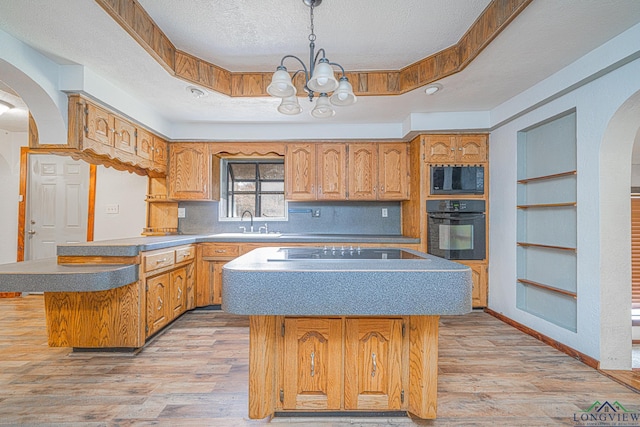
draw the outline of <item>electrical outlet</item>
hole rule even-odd
[[[185,218],[186,216],[186,208],[178,208],[178,218]]]
[[[315,208],[317,209],[312,209],[312,217],[319,217],[321,216],[321,212],[320,208]]]
[[[108,214],[118,214],[119,212],[119,205],[117,204],[109,204],[111,205],[106,205],[105,209],[105,213]]]
[[[382,208],[381,210],[381,214],[383,218],[389,217],[388,216],[388,209],[386,208]]]

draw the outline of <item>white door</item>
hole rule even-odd
[[[25,226],[25,260],[31,260],[52,257],[56,257],[56,245],[64,243],[72,243],[85,242],[87,233],[88,205],[89,165],[82,161],[77,161],[65,156],[30,154],[29,159],[29,168],[26,221]]]

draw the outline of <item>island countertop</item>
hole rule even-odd
[[[223,310],[233,313],[248,315],[340,315],[445,315],[464,314],[471,311],[472,277],[470,267],[413,250],[401,250],[416,257],[408,259],[392,259],[392,255],[385,259],[287,259],[282,255],[285,248],[271,247],[256,249],[226,264],[223,268]],[[394,251],[379,247],[379,251]]]

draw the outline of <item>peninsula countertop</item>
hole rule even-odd
[[[271,244],[275,242],[284,244],[301,242],[325,244],[358,243],[395,244],[418,244],[420,239],[394,235],[375,235],[291,234],[223,233],[217,234],[149,236],[59,245],[57,249],[57,256],[135,257],[142,252],[198,243],[235,243],[262,242]],[[57,292],[98,291],[117,288],[138,280],[138,265],[78,264],[58,265],[55,257],[49,259],[0,264],[0,292]]]

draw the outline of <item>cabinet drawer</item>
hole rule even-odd
[[[237,257],[239,254],[239,245],[235,244],[213,244],[211,245],[207,245],[203,248],[202,255],[204,257]]]
[[[196,251],[194,246],[184,248],[176,249],[175,254],[175,262],[178,263],[194,259]]]
[[[175,261],[175,250],[171,250],[148,255],[144,257],[144,271],[147,272],[173,265]]]

